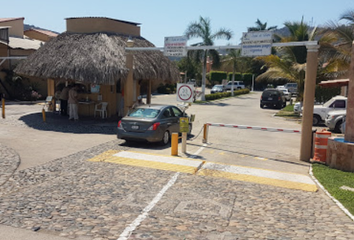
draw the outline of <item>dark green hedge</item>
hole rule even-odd
[[[316,102],[325,102],[332,98],[333,97],[340,94],[341,90],[340,87],[336,87],[324,88],[318,85],[316,87],[315,94],[315,98]]]
[[[221,84],[223,79],[227,79],[227,72],[221,71],[210,71],[209,77],[211,78],[209,79],[212,84],[213,85],[217,84]]]
[[[235,81],[242,81],[243,80],[242,75],[241,73],[237,72],[235,74]],[[231,72],[232,73],[228,73],[228,80],[231,81],[232,79],[232,77],[233,73]]]
[[[157,91],[158,93],[167,94],[175,93],[176,91],[176,84],[160,84],[157,89]]]
[[[231,95],[231,92],[221,92],[223,93],[219,93],[209,94],[205,95],[205,98],[207,101],[212,100],[228,97],[232,96]],[[248,89],[239,89],[241,90],[234,91],[234,95],[237,96],[237,95],[246,94],[250,92],[250,90]]]

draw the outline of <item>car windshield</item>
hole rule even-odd
[[[128,114],[129,117],[146,118],[156,118],[160,111],[161,110],[154,109],[140,108],[136,108],[138,109],[134,109],[131,113]]]
[[[323,106],[328,108],[334,100],[332,99],[329,100],[323,104]]]
[[[214,85],[212,89],[222,89],[222,86],[220,85],[216,85],[215,87]]]
[[[262,95],[264,96],[262,97],[268,97],[277,96],[278,94],[278,92],[276,91],[264,91]]]

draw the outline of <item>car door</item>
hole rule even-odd
[[[177,129],[178,133],[180,130],[180,118],[183,117],[184,117],[184,115],[182,111],[178,108],[173,106],[172,109],[172,111],[174,115],[175,116],[177,121],[177,126],[176,124],[175,129]]]
[[[177,132],[177,133],[179,132],[179,128],[176,127],[179,126],[178,118],[174,115],[172,110],[171,107],[169,107],[165,109],[164,110],[162,113],[161,120],[161,124],[163,124],[164,128],[167,129],[170,133]]]

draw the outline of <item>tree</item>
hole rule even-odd
[[[191,45],[194,46],[213,46],[216,39],[225,39],[229,40],[232,36],[231,30],[226,29],[222,28],[217,31],[213,33],[211,29],[210,19],[206,18],[200,17],[198,22],[194,22],[190,23],[185,32],[188,39],[195,38],[200,38],[201,42]],[[206,71],[206,63],[208,54],[212,58],[214,67],[220,63],[219,53],[215,50],[205,50],[201,51],[193,51],[187,54],[195,59],[203,60],[203,65],[202,88],[202,100],[205,101],[205,93]]]
[[[303,100],[303,96],[305,75],[306,63],[307,51],[306,47],[302,46],[295,47],[288,47],[276,48],[278,54],[259,58],[264,61],[266,66],[269,68],[266,72],[258,76],[256,80],[260,80],[266,78],[275,80],[276,79],[284,78],[292,82],[298,83],[298,98],[301,102]],[[316,28],[311,29],[309,25],[304,22],[302,17],[301,22],[287,22],[283,24],[288,28],[290,32],[290,36],[286,37],[280,36],[281,42],[308,41],[313,40],[316,33]]]
[[[250,27],[248,28],[248,32],[253,31],[258,31],[273,30],[277,28],[277,26],[272,26],[267,28],[267,22],[263,23],[258,19],[257,19],[256,23],[255,21],[256,27]]]
[[[347,11],[341,15],[340,20],[347,20],[352,26],[354,23],[354,10],[349,10]]]
[[[201,71],[201,65],[200,61],[197,62],[192,59],[188,57],[184,57],[177,63],[178,69],[179,67],[180,72],[184,72],[188,75],[186,75],[186,79],[199,79],[200,81]]]

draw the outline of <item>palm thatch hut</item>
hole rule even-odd
[[[109,117],[118,114],[123,115],[122,104],[124,96],[124,107],[126,112],[140,94],[140,85],[145,81],[148,88],[146,92],[148,97],[147,101],[150,102],[151,91],[164,81],[175,82],[180,78],[177,66],[159,51],[143,51],[125,52],[128,39],[134,40],[134,47],[155,47],[152,43],[140,36],[140,28],[137,23],[129,22],[106,18],[68,18],[67,23],[67,32],[61,34],[48,42],[24,61],[19,64],[15,70],[17,74],[48,79],[48,95],[54,96],[55,86],[64,81],[71,81],[88,85],[88,90],[79,96],[84,99],[88,98],[95,102],[99,101],[108,102],[108,111]],[[132,80],[128,77],[130,69],[126,61],[128,54],[133,55]],[[82,115],[93,115],[93,108],[80,111]],[[90,91],[90,87],[100,85],[99,91],[95,93]]]

